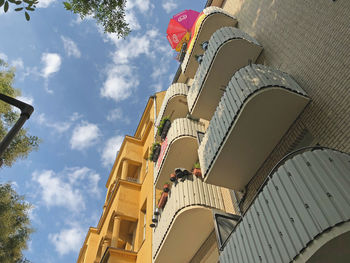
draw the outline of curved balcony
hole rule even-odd
[[[182,67],[182,71],[187,77],[192,78],[194,77],[198,67],[198,63],[196,60],[195,56],[203,54],[204,52],[200,45],[204,42],[209,40],[213,33],[218,29],[222,27],[230,26],[234,27],[237,23],[237,19],[233,16],[227,12],[220,8],[216,7],[208,7],[203,10],[204,18],[197,21],[201,25],[197,25],[198,31],[191,41],[187,52],[181,66]]]
[[[191,170],[198,157],[198,152],[197,131],[204,132],[204,125],[199,122],[197,122],[184,118],[180,118],[173,121],[167,135],[167,137],[162,143],[161,151],[156,165],[155,178],[155,184],[156,188],[161,189],[166,181],[169,181],[170,174],[174,172],[174,169],[179,167]]]
[[[199,158],[203,174],[207,183],[218,185],[241,191],[250,180],[307,104],[309,100],[306,94],[288,74],[260,65],[252,65],[241,69],[233,76],[224,93],[198,150]]]
[[[168,116],[170,119],[172,121],[178,118],[183,118],[187,116],[188,110],[187,102],[188,86],[182,83],[176,83],[171,85],[166,92],[164,99],[157,118],[156,122],[156,126],[159,126],[160,122],[162,118]]]
[[[343,262],[350,262],[349,244],[350,238],[350,183],[349,179],[350,169],[350,156],[330,149],[319,149],[298,154],[284,162],[268,179],[248,210],[234,229],[223,248],[220,257],[220,262],[226,263],[241,262],[306,262],[310,263]]]
[[[189,262],[199,248],[214,229],[212,208],[224,210],[224,206],[220,188],[216,186],[206,184],[202,182],[202,179],[191,175],[187,180],[172,185],[168,200],[165,206],[153,235],[153,254],[154,262]]]
[[[190,113],[196,117],[210,120],[213,115],[218,104],[224,92],[224,87],[226,87],[232,76],[237,70],[249,64],[250,61],[255,62],[263,48],[256,40],[247,34],[236,28],[230,27],[223,27],[215,32],[210,39],[208,47],[204,54],[202,62],[199,67],[195,76],[194,81],[188,93],[188,104]]]

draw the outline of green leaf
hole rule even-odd
[[[66,10],[71,10],[72,8],[71,4],[67,2],[63,2],[64,6],[65,6]]]
[[[27,9],[26,10],[30,11],[34,11],[35,9],[29,6],[25,8]]]
[[[22,1],[15,1],[15,4],[18,5],[22,3]]]
[[[4,7],[4,12],[6,13],[7,12],[9,7],[9,4],[6,0]]]
[[[5,0],[0,0],[0,7],[2,7],[4,3]]]
[[[30,19],[30,17],[28,13],[26,11],[25,13],[25,17],[28,22]]]
[[[15,11],[19,11],[23,10],[23,7],[14,9]]]

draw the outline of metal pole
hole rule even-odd
[[[2,158],[1,158],[3,154],[13,139],[27,120],[29,119],[34,110],[33,106],[30,105],[18,100],[8,96],[0,93],[0,100],[4,101],[20,109],[21,111],[20,117],[15,124],[8,133],[3,139],[0,144],[0,159],[1,157],[0,167],[2,164]]]

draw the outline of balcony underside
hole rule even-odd
[[[350,252],[349,248],[350,240],[350,222],[348,222],[337,226],[324,233],[318,237],[296,258],[294,262],[297,263],[307,262],[308,263],[326,263],[333,262],[342,263],[346,263],[350,262]]]
[[[238,29],[230,27],[226,27],[216,31],[210,40],[208,49],[205,53],[202,62],[197,71],[195,78],[188,95],[190,113],[196,117],[210,120],[225,90],[224,87],[226,87],[232,76],[237,70],[249,64],[250,61],[254,63],[262,50],[262,48],[257,41],[252,38]]]
[[[251,179],[279,141],[304,108],[309,101],[306,97],[296,94],[288,90],[276,87],[270,87],[262,90],[254,94],[244,105],[231,128],[229,129],[228,134],[211,167],[205,178],[205,182],[238,190],[242,190]]]
[[[160,126],[159,125],[163,117],[169,117],[172,121],[178,118],[183,118],[187,116],[188,110],[187,102],[188,86],[182,83],[175,83],[170,86],[166,92],[165,96],[156,121],[156,126]]]
[[[220,256],[220,262],[224,263],[245,262],[299,262],[317,263],[336,262],[350,262],[349,242],[350,238],[350,155],[329,149],[313,149],[304,152],[300,151],[295,153],[286,160],[282,161],[277,169],[265,184],[229,238]]]
[[[125,250],[112,247],[109,247],[100,263],[112,263],[116,262],[121,263],[132,263],[136,262],[137,254],[137,253],[130,251]]]
[[[171,98],[168,102],[163,114],[163,118],[165,117],[169,117],[171,121],[172,121],[178,118],[185,118],[188,112],[187,99],[187,97],[182,95],[178,95]]]
[[[213,230],[214,228],[212,211],[211,209],[199,206],[193,206],[182,210],[175,218],[171,226],[169,231],[165,237],[154,262],[158,263],[169,262],[189,262],[194,255]]]
[[[237,71],[231,79],[210,122],[209,126],[202,140],[198,150],[199,160],[205,180],[208,183],[241,191],[251,179],[262,164],[307,104],[309,100],[306,94],[294,80],[288,74],[265,66],[252,64]]]
[[[156,187],[158,189],[162,189],[165,182],[169,181],[170,174],[173,173],[175,168],[184,168],[190,171],[198,158],[198,152],[197,154],[198,147],[198,143],[196,138],[191,136],[182,136],[174,140],[171,144],[170,144],[164,160],[157,180]]]
[[[188,51],[182,64],[182,70],[185,75],[190,78],[194,78],[198,67],[198,63],[195,58],[195,55],[200,55],[204,53],[204,52],[200,45],[204,42],[209,40],[214,32],[220,28],[228,26],[234,27],[237,23],[236,18],[232,16],[220,8],[214,7],[210,7],[203,11],[206,15],[200,26],[198,33],[192,41],[194,41],[192,49]]]

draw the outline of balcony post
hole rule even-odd
[[[110,247],[110,240],[105,238],[103,242],[102,249],[101,258],[103,256],[105,252],[108,247],[109,245]]]
[[[128,167],[129,165],[128,160],[124,160],[123,163],[122,170],[121,179],[125,180],[127,179],[128,171]]]
[[[116,215],[114,218],[113,226],[112,239],[111,246],[113,247],[117,247],[117,245],[119,237],[120,226],[121,220],[120,216]]]

